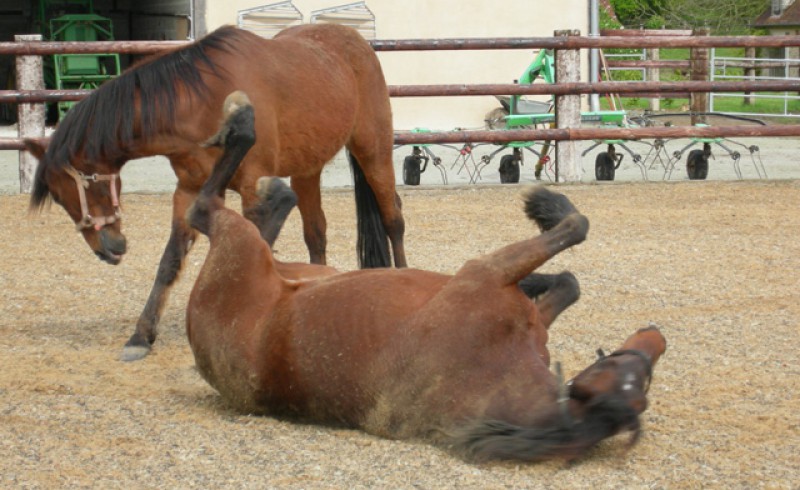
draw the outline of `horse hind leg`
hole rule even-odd
[[[380,151],[374,148],[367,151],[352,146],[348,151],[348,158],[353,172],[358,224],[358,248],[359,260],[361,268],[386,267],[392,266],[387,241],[390,243],[395,267],[407,267],[407,262],[404,247],[405,222],[402,213],[402,202],[395,189],[395,178],[390,149],[387,157],[379,158]]]
[[[529,298],[533,299],[539,312],[539,318],[547,329],[560,314],[580,298],[580,287],[576,277],[567,270],[559,274],[545,274],[533,273],[518,282],[518,286]]]
[[[473,267],[481,267],[484,273],[484,279],[488,280],[492,276],[498,282],[497,287],[515,285],[548,260],[559,253],[585,240],[589,226],[588,219],[579,213],[566,196],[550,191],[545,186],[536,186],[525,197],[525,212],[529,219],[535,222],[543,232],[538,236],[509,245],[483,257],[469,262]]]
[[[321,174],[317,173],[310,176],[301,177],[293,176],[290,183],[292,189],[298,197],[297,205],[302,219],[304,240],[308,250],[311,264],[326,265],[326,255],[327,241],[326,237],[327,223],[322,205],[320,185],[321,181]]]

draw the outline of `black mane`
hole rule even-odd
[[[141,95],[141,115],[140,126],[141,136],[146,139],[160,133],[170,133],[174,125],[176,102],[181,85],[193,97],[201,97],[208,89],[203,79],[203,72],[209,72],[222,77],[208,52],[215,50],[229,52],[235,51],[233,44],[247,33],[229,26],[220,28],[188,46],[174,50],[128,69],[118,77],[105,83],[86,98],[71,108],[51,138],[45,157],[40,163],[37,169],[31,200],[31,207],[41,207],[50,193],[43,176],[47,166],[60,167],[65,165],[82,149],[88,161],[98,160],[117,161],[124,158],[126,150],[134,139],[134,126],[137,107],[134,103],[136,92]]]

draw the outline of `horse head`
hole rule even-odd
[[[47,141],[39,139],[26,139],[24,143],[27,150],[33,154],[39,161],[34,181],[30,204],[31,209],[40,209],[45,203],[50,198],[62,206],[71,218],[89,246],[100,259],[114,265],[118,264],[126,251],[126,238],[121,232],[121,213],[119,201],[121,182],[118,169],[106,162],[94,162],[90,163],[79,157],[63,161],[55,157],[54,152],[48,151]]]
[[[580,406],[588,408],[601,401],[610,401],[627,406],[637,416],[647,408],[647,394],[652,376],[653,367],[666,349],[666,341],[656,326],[651,326],[639,330],[627,339],[621,348],[608,355],[599,350],[597,361],[579,374],[569,383],[569,397]]]

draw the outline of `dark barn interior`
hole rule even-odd
[[[64,40],[79,41],[106,40],[111,37],[115,40],[181,40],[194,38],[192,21],[194,0],[1,0],[0,5],[0,42],[11,42],[18,34],[40,34],[44,40]],[[0,55],[0,89],[16,89],[14,64],[16,59],[10,55]],[[0,104],[0,123],[13,123],[16,118],[16,106],[12,104]],[[45,79],[47,88],[54,88],[53,76],[47,76],[52,64],[45,60]],[[119,63],[122,70],[133,61],[130,56],[120,55]]]

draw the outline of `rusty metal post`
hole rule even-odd
[[[710,58],[709,53],[709,48],[705,47],[694,47],[690,49],[691,80],[696,81],[709,81],[710,77],[709,62]],[[701,114],[708,112],[709,106],[709,93],[695,93],[690,94],[691,125],[704,124],[707,122],[706,116]],[[706,28],[699,28],[694,30],[694,36],[710,36],[710,30]]]
[[[578,155],[577,145],[575,141],[556,141],[556,167],[555,174],[556,182],[580,182],[582,175],[582,171]],[[580,128],[581,119],[581,103],[579,94],[557,96],[555,103],[555,114],[556,128],[561,129]],[[560,49],[555,51],[555,84],[580,82],[580,51],[576,49]],[[554,32],[554,37],[575,36],[580,36],[580,30],[558,30]]]
[[[45,105],[41,103],[18,103],[18,132],[19,138],[43,138],[45,134]],[[43,74],[43,62],[41,56],[16,56],[16,90],[41,90],[45,89]],[[38,162],[34,156],[25,151],[19,151],[20,193],[31,193],[36,167]],[[15,42],[26,43],[41,42],[42,35],[15,35]]]

